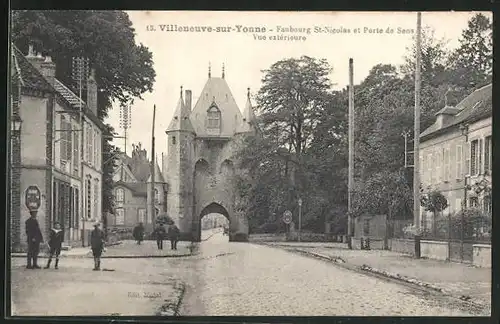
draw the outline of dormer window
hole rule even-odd
[[[207,116],[207,127],[208,129],[213,131],[218,130],[220,130],[221,122],[221,113],[217,106],[214,104],[208,109]]]

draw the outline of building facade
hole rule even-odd
[[[13,57],[21,89],[21,95],[17,103],[13,104],[13,112],[17,110],[23,122],[20,138],[19,148],[21,152],[19,166],[21,183],[19,189],[20,201],[12,201],[12,207],[18,215],[13,215],[13,222],[22,226],[29,214],[24,202],[24,192],[28,186],[37,185],[41,192],[41,206],[37,216],[45,236],[48,232],[56,221],[61,223],[65,231],[65,244],[74,245],[88,245],[92,223],[101,219],[102,189],[102,173],[101,160],[102,134],[104,126],[97,117],[97,87],[93,74],[89,79],[87,86],[87,104],[55,77],[56,66],[50,57],[44,57],[34,52],[31,45],[26,56],[13,45]],[[15,240],[24,248],[24,230],[20,229],[20,234],[14,233]],[[29,90],[35,86],[39,88],[37,92]],[[12,155],[15,156],[15,146],[12,145]],[[80,120],[80,108],[84,117]]]
[[[481,182],[491,186],[492,156],[492,85],[490,84],[473,92],[454,107],[446,106],[436,114],[436,122],[420,134],[420,173],[422,188],[424,194],[434,190],[440,191],[447,198],[448,208],[443,211],[444,215],[457,213],[462,210],[464,206],[481,208],[486,212],[491,213],[491,195],[485,192],[476,193],[474,186]],[[432,213],[421,210],[422,227],[431,229],[433,225],[433,217]]]
[[[167,186],[157,162],[155,165],[155,184],[154,197],[155,213],[152,217],[149,212],[149,206],[151,206],[152,193],[151,186],[151,163],[148,159],[146,150],[142,148],[140,142],[139,145],[133,145],[132,158],[124,154],[119,155],[118,166],[113,177],[114,183],[115,211],[114,215],[109,215],[108,222],[108,228],[131,229],[142,221],[146,231],[152,231],[156,220],[156,216],[165,211],[165,206]]]
[[[255,118],[250,100],[250,92],[248,91],[246,108],[242,114],[226,81],[223,70],[222,77],[212,77],[210,71],[206,83],[196,103],[192,108],[192,90],[181,91],[174,115],[166,131],[168,153],[165,160],[166,178],[169,188],[167,195],[167,213],[179,227],[183,237],[199,240],[201,233],[201,218],[211,213],[223,214],[230,222],[229,236],[231,241],[248,235],[248,220],[241,207],[243,198],[236,194],[235,175],[245,173],[238,169],[235,155],[245,137],[255,133]]]

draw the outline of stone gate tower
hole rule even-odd
[[[248,232],[248,220],[238,206],[241,202],[241,198],[236,196],[235,175],[246,171],[237,169],[237,163],[234,156],[244,137],[255,133],[254,123],[255,119],[248,89],[247,102],[242,115],[224,77],[224,67],[221,77],[212,77],[209,70],[208,79],[196,103],[192,109],[192,90],[181,91],[173,118],[166,131],[167,137],[168,152],[164,167],[169,188],[167,195],[167,213],[178,225],[183,236],[199,241],[201,233],[200,228],[201,218],[210,213],[224,214],[228,219],[230,225],[230,241],[246,239]]]

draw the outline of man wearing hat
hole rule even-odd
[[[37,212],[36,210],[30,210],[30,215],[31,217],[26,220],[25,225],[28,246],[27,261],[26,269],[40,269],[41,267],[37,265],[37,260],[40,248],[40,243],[43,243],[43,237],[40,229],[39,224],[36,218]]]
[[[105,239],[104,238],[104,233],[100,228],[100,224],[101,223],[97,222],[94,225],[94,229],[91,233],[91,247],[94,259],[94,271],[100,270],[100,259],[104,246]]]

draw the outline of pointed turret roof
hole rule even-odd
[[[165,181],[163,177],[163,175],[161,171],[157,161],[156,160],[155,167],[155,183],[165,183]],[[151,183],[151,174],[149,174],[147,181],[147,183]]]
[[[208,109],[214,105],[220,110],[221,116],[221,129],[218,136],[223,137],[229,137],[233,136],[241,123],[242,123],[243,117],[225,79],[211,76],[207,81],[190,116],[191,121],[197,135],[202,137],[207,136],[214,136],[209,134],[206,129],[206,122]]]
[[[182,86],[179,100],[176,107],[173,117],[166,131],[166,132],[177,131],[181,130],[186,131],[194,132],[194,129],[189,117],[190,113],[189,108],[185,105],[182,94]]]
[[[250,133],[255,131],[255,129],[254,124],[256,119],[251,101],[250,94],[250,88],[248,88],[247,99],[246,105],[243,114],[243,118],[242,122],[238,128],[237,129],[237,133]]]

